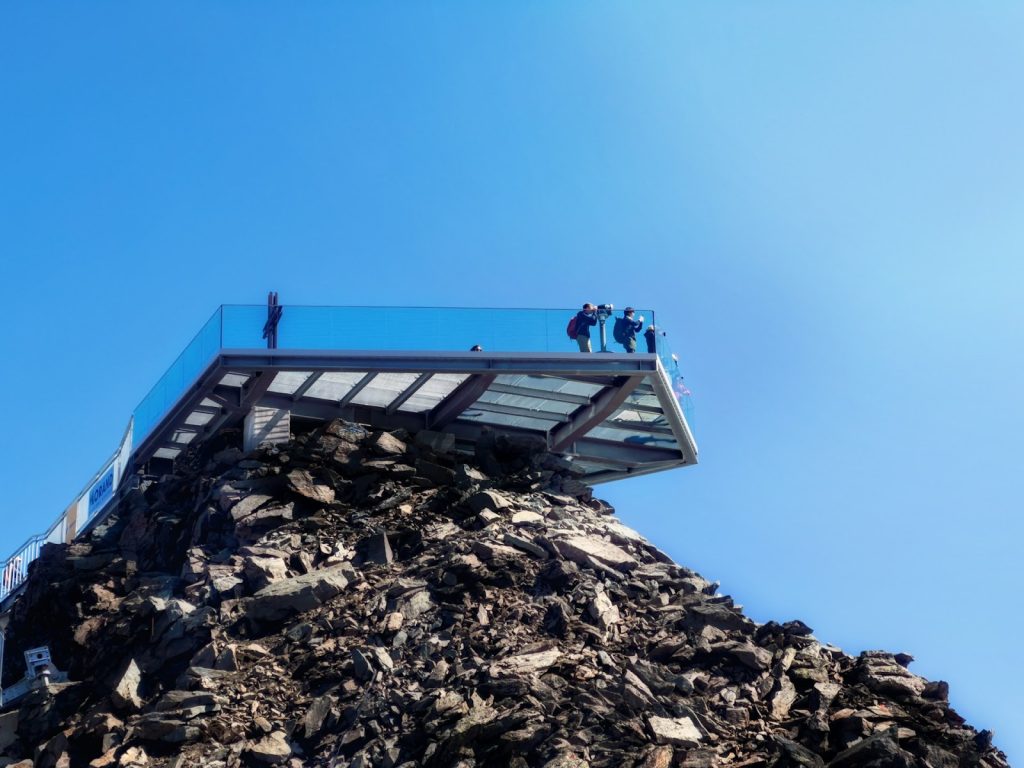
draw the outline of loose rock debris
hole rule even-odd
[[[519,768],[876,766],[1001,768],[1007,764],[988,731],[975,732],[948,705],[948,686],[913,675],[906,655],[871,651],[854,658],[818,641],[800,621],[756,625],[700,575],[677,564],[628,527],[580,481],[573,465],[530,440],[493,435],[471,461],[456,452],[451,434],[376,432],[337,420],[294,438],[292,443],[247,454],[214,445],[178,464],[180,473],[142,484],[85,541],[45,547],[14,610],[8,632],[6,685],[22,677],[15,662],[21,649],[46,644],[71,681],[34,691],[0,718],[0,765],[36,768],[311,766],[366,768],[513,766]]]

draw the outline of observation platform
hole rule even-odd
[[[488,309],[275,306],[250,306],[224,305],[217,310],[134,411],[120,446],[49,529],[28,541],[4,562],[0,590],[0,616],[44,543],[70,541],[106,516],[130,476],[154,460],[172,461],[227,426],[239,425],[256,412],[298,419],[345,419],[383,429],[432,430],[454,434],[457,448],[470,454],[483,429],[534,436],[584,470],[584,481],[594,484],[696,464],[698,451],[679,397],[687,394],[665,335],[657,333],[654,353],[627,354],[611,340],[614,316],[592,331],[594,350],[602,349],[600,333],[605,327],[609,351],[582,354],[564,330],[575,309]],[[657,325],[653,311],[637,310],[647,325]]]

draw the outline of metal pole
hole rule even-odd
[[[267,341],[267,349],[276,349],[278,344],[278,323],[283,312],[283,308],[279,304],[277,292],[272,291],[268,293],[267,306],[267,319],[263,331],[263,336]]]
[[[598,315],[600,330],[601,352],[607,352],[606,333],[606,316],[599,311]]]

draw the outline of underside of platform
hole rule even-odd
[[[136,450],[136,465],[152,458],[174,459],[225,426],[239,423],[255,406],[288,411],[293,418],[345,419],[384,429],[441,430],[455,435],[459,445],[469,453],[482,430],[542,436],[551,451],[572,459],[586,472],[585,481],[596,483],[693,464],[697,461],[696,445],[664,370],[654,354],[459,353],[269,350],[223,350]]]

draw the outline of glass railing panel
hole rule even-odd
[[[144,398],[134,412],[133,444],[139,446],[156,425],[219,351],[221,338],[221,311],[219,308],[210,318]]]
[[[223,324],[221,336],[222,347],[226,349],[255,349],[266,348],[266,340],[262,337],[263,329],[267,319],[267,306],[251,305],[225,305],[221,308],[223,317]],[[292,314],[289,308],[285,308],[285,314]]]
[[[312,307],[284,306],[278,329],[278,347],[282,349],[385,351],[467,351],[478,344],[484,351],[505,352],[573,352],[579,347],[566,335],[566,326],[575,313],[575,309],[512,309],[401,307]],[[223,347],[234,349],[264,348],[263,330],[267,317],[265,306],[224,306]],[[606,350],[623,353],[623,347],[614,340],[614,321],[622,313],[616,310],[605,322]],[[596,353],[600,348],[600,324],[591,329],[592,347]],[[653,311],[637,309],[636,316],[644,315],[646,325],[653,321]],[[642,328],[638,335],[638,351],[647,351]]]
[[[681,407],[685,418],[692,432],[693,426],[694,406],[692,393],[685,384],[681,365],[678,355],[674,353],[666,331],[656,326],[656,341],[657,351],[660,361],[666,372],[674,394]]]

